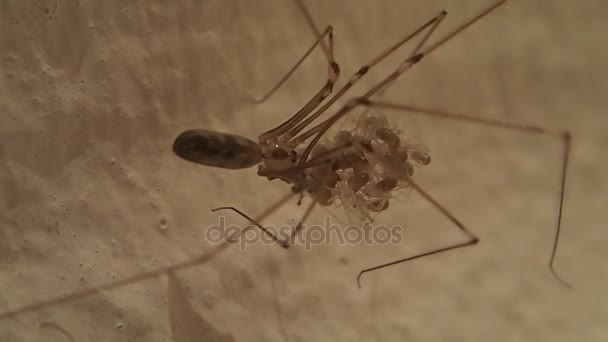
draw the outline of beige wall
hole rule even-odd
[[[364,276],[362,291],[354,284],[357,270],[462,239],[458,232],[414,192],[378,219],[378,223],[405,226],[405,245],[398,247],[363,247],[319,246],[309,253],[299,246],[286,252],[274,246],[251,246],[245,254],[233,248],[204,264],[175,271],[185,290],[167,293],[167,277],[141,277],[141,281],[76,298],[81,291],[188,260],[213,248],[203,240],[205,228],[219,220],[210,208],[232,204],[255,216],[289,189],[286,185],[257,177],[254,169],[232,172],[199,167],[177,159],[169,149],[176,134],[188,128],[205,128],[256,137],[298,109],[323,84],[326,70],[319,53],[278,94],[259,107],[245,100],[266,91],[311,43],[314,37],[292,1],[149,1],[145,2],[97,1],[66,2],[8,1],[0,2],[0,152],[1,158],[0,313],[9,313],[25,306],[72,294],[71,301],[38,307],[0,320],[0,341],[66,341],[60,330],[68,331],[76,341],[167,341],[171,336],[167,301],[191,328],[174,334],[174,341],[183,341],[199,332],[214,340],[271,341],[349,340],[476,341],[600,341],[608,339],[604,324],[608,315],[605,224],[606,166],[603,147],[608,143],[605,97],[608,53],[604,43],[606,3],[599,1],[512,1],[424,60],[394,86],[385,97],[398,102],[428,106],[569,130],[574,134],[562,238],[555,268],[575,286],[569,292],[552,278],[546,266],[552,245],[558,189],[560,157],[557,139],[441,120],[385,114],[402,125],[406,136],[416,136],[429,146],[433,162],[417,175],[418,182],[482,238],[480,246],[425,259]],[[336,57],[342,68],[342,82],[380,50],[445,7],[449,13],[440,35],[491,1],[307,1],[318,25],[333,24],[336,31]],[[393,58],[368,75],[350,96],[358,95],[396,65]],[[304,211],[293,202],[264,222],[280,224]],[[321,223],[326,212],[318,210],[310,220]],[[183,299],[183,291],[193,309],[183,309]],[[237,217],[228,215],[229,223],[241,223]]]

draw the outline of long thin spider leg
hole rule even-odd
[[[280,239],[265,228],[260,224],[243,212],[236,208],[231,206],[221,207],[216,208],[211,210],[214,212],[221,210],[230,210],[235,212],[241,216],[246,219],[255,226],[267,234],[276,242],[283,248],[288,249],[291,244],[293,244],[293,239],[303,227],[303,223],[308,217],[311,213],[317,203],[316,199],[308,206],[306,210],[295,229],[291,232],[289,237],[285,240]]]
[[[212,209],[213,213],[214,212],[221,210],[230,210],[235,212],[241,216],[246,219],[255,226],[261,230],[268,235],[283,248],[287,248],[288,242],[280,239],[271,232],[265,228],[260,224],[250,217],[238,209],[234,207],[230,206],[225,206],[227,207],[220,207]]]
[[[424,57],[428,55],[473,24],[494,10],[508,0],[500,0],[485,9],[441,38],[423,51],[410,56],[393,72],[383,80],[377,84],[361,97],[366,100],[395,80],[402,74],[420,61]],[[300,163],[304,162],[316,144],[332,125],[351,110],[360,99],[353,99],[332,116],[299,136],[293,139],[294,144],[299,144],[305,141],[313,135],[317,134],[309,144],[303,154]],[[327,107],[326,103],[319,111]],[[338,92],[334,97],[342,93]]]
[[[328,79],[325,86],[299,111],[291,118],[287,121],[279,126],[261,135],[260,140],[265,141],[272,137],[275,137],[286,132],[304,118],[331,94],[333,86],[340,76],[340,70],[339,66],[335,60],[334,53],[333,28],[330,24],[326,29],[322,36],[308,10],[301,0],[295,0],[296,4],[304,16],[308,24],[315,36],[315,43],[281,79],[270,91],[267,95],[263,97],[262,101],[271,96],[295,71],[308,56],[316,46],[320,44],[324,54],[328,63]],[[329,47],[325,46],[324,37],[328,36]]]
[[[432,44],[421,53],[424,55],[428,55],[439,47],[443,45],[450,40],[487,15],[508,1],[509,0],[499,0],[494,3],[478,13],[467,21],[461,24],[455,29],[450,32]]]
[[[376,270],[388,267],[412,260],[452,250],[477,244],[479,242],[479,238],[468,229],[448,210],[423,189],[419,186],[410,178],[406,178],[406,180],[412,188],[413,188],[419,193],[446,217],[468,237],[468,241],[433,250],[413,256],[401,259],[362,270],[357,277],[357,284],[360,289],[361,287],[360,280],[363,274]]]
[[[304,16],[308,24],[315,35],[315,36],[319,42],[320,40],[322,49],[328,61],[333,60],[333,46],[329,45],[329,49],[325,44],[320,38],[321,35],[310,13],[307,8],[303,3],[302,0],[295,0],[296,4]]]
[[[321,35],[309,12],[301,1],[295,0],[298,6],[304,15],[316,38],[314,45],[307,52],[294,66],[279,82],[271,91],[267,96],[269,96],[285,82],[316,46],[320,44],[326,57],[328,64],[328,79],[326,83],[316,95],[299,111],[288,120],[279,126],[259,136],[260,141],[265,141],[283,134],[301,121],[331,94],[333,86],[339,77],[340,73],[339,65],[335,61],[333,45],[333,28],[330,26],[327,27],[323,35]],[[328,36],[329,47],[325,46],[324,37]]]
[[[360,99],[360,104],[364,106],[370,106],[378,108],[398,110],[402,111],[405,113],[423,115],[429,115],[434,117],[445,118],[473,123],[518,130],[551,135],[557,137],[561,137],[569,133],[566,131],[562,131],[552,130],[539,126],[529,124],[513,122],[502,120],[453,112],[444,110],[427,108],[404,104],[397,104],[385,101],[372,100],[368,99]]]
[[[334,103],[340,98],[368,72],[373,67],[399,48],[428,28],[431,27],[430,33],[432,33],[439,23],[444,19],[447,14],[445,11],[441,11],[440,14],[425,23],[413,32],[407,35],[392,46],[392,47],[381,53],[369,63],[362,66],[340,90],[333,96],[320,108],[314,113],[287,133],[286,138],[289,139],[293,137],[310,124],[321,115]],[[297,145],[305,140],[307,140],[298,138],[294,139],[294,143]],[[421,41],[424,42],[428,39],[428,35]]]
[[[198,255],[187,260],[153,270],[145,272],[94,287],[91,287],[66,295],[24,306],[17,309],[5,311],[0,313],[0,319],[8,319],[24,313],[37,311],[46,308],[76,300],[105,291],[111,290],[137,282],[157,277],[162,274],[173,271],[174,272],[202,264],[210,260],[220,253],[225,250],[247,230],[254,227],[248,226],[235,233],[212,250]],[[289,193],[263,211],[255,220],[262,221],[281,207],[291,199],[297,193],[289,192]]]
[[[432,29],[427,32],[423,38],[418,44],[410,53],[406,61],[412,59],[428,41],[432,34],[436,30],[438,23],[432,27]],[[378,89],[376,98],[381,98],[384,93],[395,83],[395,79],[390,82],[385,84],[379,89]],[[362,114],[364,117],[368,113],[371,108],[367,107]],[[444,14],[444,18],[447,16],[447,12],[443,10]]]
[[[422,51],[409,57],[398,67],[396,71],[391,74],[386,78],[368,91],[368,92],[362,96],[367,99],[386,86],[391,83],[396,79],[404,72],[411,68],[415,64],[419,62],[422,58],[430,54],[476,22],[509,0],[499,0],[488,7],[441,38]]]
[[[302,120],[330,95],[333,89],[333,87],[340,74],[340,70],[339,65],[335,62],[333,54],[333,28],[329,25],[322,37],[318,37],[322,40],[327,34],[329,42],[329,51],[330,51],[328,63],[329,64],[327,81],[318,93],[295,114],[289,119],[280,125],[264,133],[259,138],[261,142],[283,134]],[[298,62],[293,69],[297,68],[301,62]],[[308,53],[300,60],[303,61],[309,53]],[[314,47],[319,44],[319,40],[316,41]],[[277,84],[277,90],[280,85],[281,84]]]
[[[559,202],[557,216],[557,221],[551,256],[549,262],[549,268],[554,277],[560,282],[567,287],[571,287],[570,284],[560,277],[554,269],[554,265],[561,228],[562,216],[568,165],[571,143],[571,134],[567,131],[556,131],[537,126],[482,117],[436,109],[424,108],[402,104],[395,104],[387,102],[366,100],[361,102],[362,105],[378,108],[387,109],[399,110],[405,113],[423,115],[469,122],[489,126],[498,127],[552,136],[561,139],[563,146],[560,185]]]
[[[439,25],[447,15],[447,11],[443,10],[442,10],[439,15],[438,14],[436,18],[437,20],[426,33],[410,54],[406,60],[413,58],[428,41]]]
[[[323,48],[326,49],[323,39],[327,36],[329,36],[330,46],[333,51],[333,30],[333,26],[328,26],[323,33],[318,36],[315,41],[304,54],[276,84],[262,97],[259,99],[253,99],[253,101],[257,103],[261,103],[265,101],[273,95],[290,77],[319,44],[322,44]],[[327,58],[330,64],[330,75],[335,70],[331,67],[331,63],[334,62],[333,52],[326,52]],[[338,75],[336,75],[336,79],[334,79],[334,84],[337,79]]]
[[[293,244],[294,243],[294,239],[298,233],[303,227],[303,225],[306,220],[310,215],[318,202],[316,200],[312,200],[314,201],[308,206],[306,210],[295,229],[291,232],[289,239],[289,245]]]

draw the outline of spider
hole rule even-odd
[[[400,76],[464,30],[506,2],[502,0],[495,2],[444,36],[430,42],[433,33],[448,14],[443,10],[358,69],[347,82],[332,96],[334,86],[341,73],[333,52],[333,28],[328,26],[321,32],[301,0],[295,1],[316,37],[315,42],[295,64],[259,102],[268,100],[319,45],[322,49],[328,64],[327,82],[303,107],[288,120],[260,135],[257,142],[238,135],[198,129],[184,131],[174,141],[173,150],[179,157],[198,164],[228,169],[242,169],[258,165],[258,174],[271,180],[280,179],[291,186],[292,193],[269,208],[263,216],[277,209],[294,194],[310,194],[312,201],[298,224],[287,239],[277,237],[258,223],[259,219],[253,219],[234,207],[221,207],[212,210],[232,210],[272,237],[282,248],[287,248],[315,206],[341,205],[354,212],[362,219],[372,220],[372,213],[378,214],[387,209],[394,192],[406,188],[414,189],[452,222],[467,237],[466,241],[362,270],[357,277],[358,287],[362,274],[423,257],[477,244],[480,239],[447,209],[412,179],[416,167],[428,165],[431,159],[424,147],[408,143],[401,135],[399,129],[391,126],[383,116],[363,113],[353,130],[341,130],[333,137],[323,139],[330,128],[356,108],[397,110],[404,113],[424,115],[552,136],[561,139],[563,146],[563,158],[558,219],[549,268],[554,277],[565,286],[570,286],[557,275],[553,267],[561,225],[561,217],[571,136],[568,131],[554,131],[541,127],[498,120],[442,110],[376,100],[374,96],[387,89]],[[395,70],[360,96],[351,98],[341,108],[319,123],[313,123],[324,114],[330,106],[343,96],[375,66],[399,49],[419,37],[413,49]]]

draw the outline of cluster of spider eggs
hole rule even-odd
[[[331,163],[311,168],[309,172],[309,179],[316,180],[314,186],[309,185],[308,190],[314,199],[324,206],[344,206],[349,210],[354,212],[363,219],[371,219],[370,214],[382,212],[389,207],[389,202],[394,191],[409,187],[408,179],[414,174],[415,167],[426,165],[430,164],[430,158],[424,146],[403,139],[401,132],[398,128],[390,127],[387,118],[380,114],[363,114],[356,122],[353,129],[338,131],[333,138],[323,143],[317,144],[312,154],[312,158],[337,147],[348,146],[332,157]]]

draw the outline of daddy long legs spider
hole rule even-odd
[[[442,11],[359,68],[346,83],[331,96],[334,86],[340,75],[340,68],[334,56],[333,28],[329,25],[323,32],[319,29],[301,0],[296,0],[316,38],[315,42],[287,73],[260,101],[267,101],[292,74],[318,45],[322,48],[328,64],[327,82],[298,112],[281,124],[260,135],[257,143],[241,136],[204,130],[188,130],[179,135],[173,145],[173,151],[182,158],[199,164],[230,169],[240,169],[258,165],[258,174],[271,180],[278,178],[292,186],[293,193],[310,195],[313,200],[296,229],[292,231],[290,238],[294,236],[315,205],[328,206],[339,202],[365,219],[371,219],[370,212],[382,212],[388,208],[393,192],[405,188],[412,188],[428,201],[466,236],[466,241],[450,245],[362,270],[357,277],[358,286],[363,274],[423,257],[477,244],[479,238],[450,211],[412,179],[415,167],[429,164],[430,156],[419,146],[409,144],[381,117],[364,114],[353,130],[341,130],[331,139],[321,140],[330,128],[356,108],[397,110],[405,114],[415,114],[468,122],[490,127],[496,127],[554,136],[563,142],[563,151],[557,224],[549,266],[551,272],[564,286],[570,286],[556,274],[553,266],[559,237],[570,142],[570,134],[566,131],[555,131],[538,126],[509,122],[432,108],[423,108],[406,104],[376,100],[374,96],[386,89],[403,74],[468,27],[506,2],[506,0],[497,1],[444,36],[433,41],[433,33],[446,17],[447,11]],[[351,98],[344,106],[321,122],[314,124],[336,102],[380,62],[409,43],[414,47],[395,70],[360,96]],[[234,207],[222,207],[214,210],[233,210],[269,235],[285,249],[290,242],[273,235],[257,222]]]

